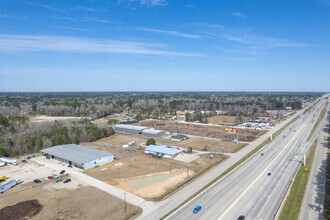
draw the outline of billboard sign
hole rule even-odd
[[[238,131],[238,129],[236,128],[227,128],[225,129],[227,133],[237,133]]]

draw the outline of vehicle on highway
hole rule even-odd
[[[265,153],[261,153],[261,156],[265,155],[263,154]]]
[[[62,170],[60,173],[61,175],[65,173],[65,170]]]
[[[65,179],[67,180],[63,181],[63,183],[67,183],[71,181],[71,179]]]
[[[245,216],[244,215],[240,215],[242,216],[239,216],[238,220],[245,220]]]
[[[47,178],[51,180],[53,179],[53,176],[48,176]]]
[[[38,183],[38,184],[42,182],[38,179],[36,179],[32,182]]]
[[[270,173],[266,174],[269,176],[272,174]]]
[[[62,179],[58,179],[57,181],[56,179],[56,183],[62,182],[63,180]]]
[[[203,208],[199,205],[197,206],[196,206],[193,212],[195,214],[196,214]]]

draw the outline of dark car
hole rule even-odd
[[[58,179],[57,181],[56,179],[56,183],[62,182],[63,180],[62,179]]]
[[[67,183],[71,181],[71,179],[65,179],[67,180],[63,181],[63,183]]]
[[[245,220],[245,216],[241,215],[242,216],[239,216],[238,220]]]
[[[261,153],[261,156],[265,155],[263,154],[265,153]]]
[[[266,174],[269,176],[272,174],[270,173]]]
[[[60,173],[61,175],[65,173],[65,170],[62,170]]]
[[[38,179],[35,179],[34,182],[39,184],[40,183],[42,182]]]
[[[67,166],[70,168],[72,168],[72,165],[70,164]]]
[[[23,163],[27,163],[27,161],[26,160],[22,160]]]
[[[197,214],[202,208],[202,207],[198,205],[199,206],[196,206],[193,212],[195,214]]]

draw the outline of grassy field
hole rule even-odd
[[[234,126],[238,124],[236,118],[236,116],[220,115],[217,115],[209,117],[206,118],[208,122],[214,124],[218,124],[225,125]],[[247,117],[243,117],[243,119],[242,123],[249,121]]]
[[[187,163],[179,161],[167,159],[157,159],[146,155],[140,151],[134,152],[128,152],[107,147],[100,144],[101,140],[97,142],[81,144],[97,149],[107,151],[114,153],[116,158],[115,162],[106,164],[96,168],[94,168],[84,171],[84,173],[98,179],[115,186],[136,194],[149,200],[158,201],[172,193],[187,183],[215,165],[229,157],[227,156],[218,154],[214,154],[212,159],[210,158],[210,154],[203,154],[197,159],[190,163],[188,168]],[[149,177],[163,175],[172,175],[174,171],[182,174],[168,178],[174,181],[169,181],[165,180],[168,184],[157,183],[140,189],[134,187],[128,184],[127,181],[142,179]],[[115,166],[116,163],[122,163],[122,166]]]
[[[321,121],[324,117],[327,110],[328,105],[328,101],[323,108],[318,118],[311,131],[308,137],[308,140],[307,141],[312,137],[317,127]]]
[[[208,137],[227,140],[233,140],[236,138],[236,134],[228,133],[225,131],[225,127],[205,125],[194,124],[190,123],[182,123],[170,121],[160,120],[152,120],[148,121],[143,121],[137,124],[138,125],[154,127],[156,129],[162,130],[169,131],[173,133],[178,133],[194,135],[199,136]],[[249,129],[239,129],[239,141],[252,141],[264,133],[264,131],[260,131]]]
[[[307,156],[306,161],[306,166],[301,166],[299,169],[292,186],[288,197],[283,208],[279,219],[281,220],[285,220],[298,219],[300,208],[304,195],[305,190],[308,180],[310,169],[312,165],[315,153],[315,147],[311,146],[310,152]],[[304,169],[307,168],[307,170]]]
[[[192,147],[193,150],[197,150],[201,151],[205,150],[206,145],[207,151],[218,152],[222,152],[223,148],[225,153],[232,153],[237,151],[247,144],[236,144],[232,142],[224,141],[213,140],[202,138],[193,137],[186,140],[178,142],[179,141],[174,141],[162,138],[154,138],[157,145],[162,145],[164,144],[170,146],[184,147],[185,148]],[[127,144],[131,141],[135,141],[136,144],[140,145],[144,145],[149,138],[145,136],[136,134],[131,134],[117,133],[101,140],[97,141],[97,143],[104,144],[104,143],[109,144],[116,147],[120,147]]]

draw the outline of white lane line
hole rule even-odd
[[[255,183],[264,173],[262,171],[254,180],[238,197],[234,199],[236,201],[231,202],[229,206],[223,213],[219,218],[219,219],[223,219],[221,218],[226,215],[229,210],[230,209],[236,204],[239,199],[240,201],[240,199]],[[301,126],[299,129],[291,139],[285,146],[285,147],[281,149],[281,150],[273,160],[264,170],[267,170],[276,160],[287,147],[295,138],[295,136],[297,136],[303,126]],[[308,119],[310,118],[312,114],[310,114],[310,115],[307,119],[303,124],[307,124]]]

